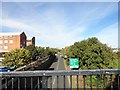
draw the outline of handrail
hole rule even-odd
[[[40,58],[43,60],[37,60],[33,62],[30,63],[30,64],[22,66],[22,67],[16,69],[15,71],[28,70],[30,68],[32,67],[30,66],[35,66],[39,64],[40,61],[42,63],[49,59],[49,56],[45,56],[47,57]]]
[[[40,76],[60,76],[67,75],[65,76],[70,75],[94,75],[103,74],[107,75],[114,74],[120,74],[120,69],[96,69],[92,70],[68,70],[70,71],[66,70],[58,70],[50,71],[52,70],[47,71],[49,70],[45,70],[37,71],[38,70],[34,71],[20,71],[6,72],[2,72],[0,73],[0,77],[25,77]]]

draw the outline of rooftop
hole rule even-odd
[[[15,35],[19,35],[24,32],[13,32],[7,33],[9,32],[5,33],[0,33],[0,36],[6,36]]]

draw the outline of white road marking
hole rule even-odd
[[[56,70],[58,70],[59,64],[59,58],[58,60],[58,64]],[[54,75],[53,84],[54,86],[55,83],[55,77]]]
[[[67,76],[69,84],[70,87],[70,80],[69,76]],[[63,62],[65,67],[65,71],[66,70],[66,66],[64,62]]]
[[[55,81],[57,77],[54,76],[53,79],[52,87],[55,83]],[[60,61],[59,62],[60,58],[59,56],[58,59],[58,63],[56,69],[57,70],[58,70]],[[70,80],[69,76],[67,76],[69,85],[70,87]],[[63,62],[65,67],[65,71],[66,70],[66,66],[64,62]]]

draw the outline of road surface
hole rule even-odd
[[[58,77],[58,81],[57,82],[57,77],[55,76],[53,77],[52,78],[52,88],[58,88],[56,87],[61,88],[65,88],[63,87],[68,88],[69,88],[69,81],[67,76],[65,76],[65,80],[63,76]],[[57,55],[57,59],[55,61],[51,66],[50,69],[53,70],[51,69],[58,70],[65,70],[65,67],[63,59],[60,55]],[[58,87],[57,85],[58,83]],[[49,85],[48,84],[48,86],[49,86]]]

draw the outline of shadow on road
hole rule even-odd
[[[54,68],[49,68],[46,70],[54,70]]]
[[[58,61],[58,58],[56,56],[53,63]]]

